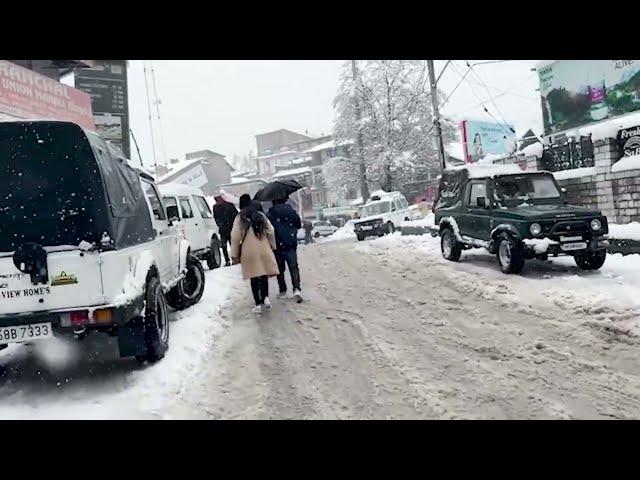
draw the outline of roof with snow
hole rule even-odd
[[[171,163],[163,166],[169,169],[169,172],[163,175],[156,178],[156,182],[161,182],[173,177],[182,172],[188,168],[200,163],[204,158],[195,158],[188,160],[183,160],[176,163]]]
[[[445,150],[448,155],[455,158],[463,160],[465,158],[463,146],[462,142],[450,142],[445,146]]]
[[[333,140],[325,142],[309,149],[304,152],[307,153],[312,153],[321,151],[334,148],[341,146],[350,145],[354,143],[351,141],[346,141],[337,143]]]
[[[301,175],[313,172],[311,167],[305,166],[300,168],[284,170],[278,172],[271,177],[274,178],[281,178],[289,176]]]
[[[202,190],[196,187],[188,185],[176,183],[172,183],[168,182],[170,183],[165,183],[158,186],[160,193],[164,196],[181,196],[192,195],[203,196]]]

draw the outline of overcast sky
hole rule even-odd
[[[156,154],[159,160],[166,158],[184,158],[185,153],[206,148],[226,155],[230,160],[234,153],[241,155],[256,149],[254,135],[282,128],[314,135],[331,133],[334,117],[333,102],[343,61],[176,61],[153,61],[160,106],[161,130],[153,108]],[[536,61],[510,61],[475,66],[451,97],[443,112],[456,120],[468,117],[492,121],[492,117],[483,110],[481,102],[498,121],[513,123],[519,136],[530,127],[540,135],[542,122],[537,91],[537,76],[531,69]],[[152,147],[142,60],[129,63],[129,101],[132,129],[139,143],[146,164],[152,164]],[[468,68],[464,60],[457,60],[448,65],[438,85],[446,97],[454,89]],[[436,61],[436,69],[439,73],[446,61]],[[138,159],[132,144],[132,157]],[[149,90],[154,91],[149,75]]]

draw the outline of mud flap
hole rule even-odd
[[[144,319],[141,317],[135,317],[135,318],[123,325],[118,325],[118,344],[120,357],[127,357],[140,355],[144,355],[146,352],[146,347],[144,335]]]

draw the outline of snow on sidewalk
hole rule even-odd
[[[206,356],[228,325],[222,313],[240,294],[242,282],[238,266],[206,272],[206,286],[202,300],[196,305],[181,312],[173,312],[170,325],[170,348],[163,360],[154,365],[140,365],[132,358],[119,359],[116,339],[103,334],[91,334],[82,343],[66,337],[35,343],[31,346],[13,345],[0,353],[0,363],[6,371],[0,378],[0,419],[112,419],[163,418],[162,409],[178,396],[186,394],[190,377],[201,367]]]

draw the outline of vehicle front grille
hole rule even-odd
[[[550,233],[551,237],[570,236],[576,236],[581,235],[591,237],[591,232],[587,223],[583,221],[561,221],[552,226]]]
[[[382,222],[379,220],[371,220],[369,221],[359,222],[355,224],[355,227],[372,226],[380,225]]]

